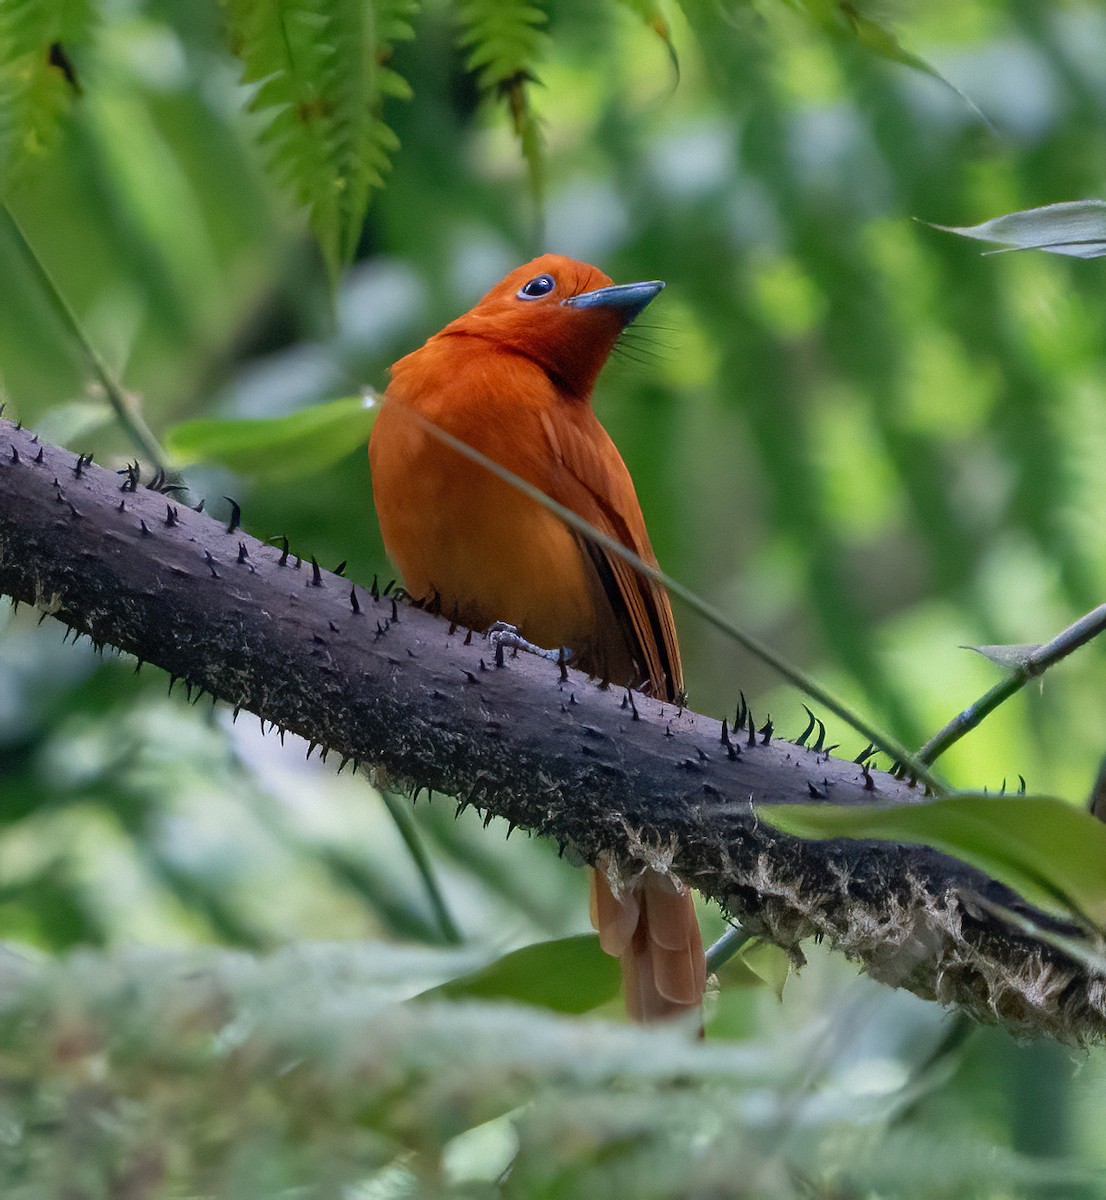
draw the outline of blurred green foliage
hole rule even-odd
[[[937,0],[895,9],[758,0],[375,4],[280,0],[294,37],[265,41],[246,0],[8,0],[0,5],[0,192],[91,343],[164,440],[182,421],[287,416],[386,381],[386,369],[523,259],[547,248],[594,261],[618,280],[665,278],[669,287],[601,378],[596,405],[629,462],[663,566],[914,745],[994,683],[997,669],[962,645],[1042,642],[1103,598],[1106,433],[1101,264],[979,250],[921,222],[968,226],[1017,209],[1101,194],[1106,168],[1106,14],[1090,0]],[[718,1055],[662,1037],[486,1006],[395,1007],[395,1001],[474,971],[509,950],[586,931],[583,877],[540,841],[500,838],[438,797],[413,812],[464,947],[455,949],[379,793],[201,700],[193,706],[158,674],[63,644],[60,629],[21,610],[0,628],[0,935],[34,954],[78,947],[176,946],[178,956],[3,961],[0,1176],[10,1196],[173,1195],[190,1185],[222,1195],[545,1195],[998,1196],[1095,1194],[1106,1160],[1099,1122],[1105,1078],[1097,1055],[1077,1077],[1054,1047],[1019,1048],[987,1032],[962,1046],[930,1005],[871,985],[818,951],[778,1006],[750,969],[728,968],[709,1025]],[[1102,650],[1092,644],[1005,706],[939,764],[957,786],[998,788],[1004,777],[1079,802],[1103,757]],[[135,454],[11,230],[0,236],[0,386],[17,415],[49,437],[119,464]],[[212,456],[186,473],[196,495],[241,500],[247,526],[365,581],[388,570],[372,516],[366,457],[359,449],[296,479],[232,473]],[[722,716],[743,690],[786,736],[805,724],[797,699],[758,666],[677,610],[693,706]],[[224,950],[187,966],[198,942],[278,954],[259,963]],[[367,941],[368,979],[355,946],[311,950],[316,940]],[[405,959],[389,942],[428,947]]]

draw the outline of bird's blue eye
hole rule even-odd
[[[549,274],[542,274],[528,281],[517,293],[517,298],[526,300],[539,298],[550,293],[555,288],[555,280]]]

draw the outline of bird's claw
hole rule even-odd
[[[538,646],[522,637],[517,627],[506,622],[498,621],[489,626],[488,639],[497,650],[501,648],[525,652],[564,665],[573,659],[573,651],[568,647],[549,649]]]

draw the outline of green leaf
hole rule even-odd
[[[420,999],[509,999],[566,1013],[584,1013],[613,999],[619,990],[619,969],[616,961],[601,951],[597,936],[586,934],[533,944],[507,954],[483,968],[450,981],[421,995]]]
[[[179,424],[167,433],[166,448],[176,466],[184,466],[196,462],[219,463],[239,473],[286,480],[315,473],[367,443],[377,407],[375,397],[354,396],[308,408],[284,417],[265,419],[200,419]]]
[[[1090,199],[1078,201],[1063,202],[1003,215],[973,226],[961,227],[931,223],[933,228],[974,239],[998,243],[1005,250],[1037,249],[1056,254],[1087,259],[1106,255],[1106,200]]]
[[[394,71],[381,65],[390,55],[393,42],[413,36],[409,20],[414,0],[224,0],[232,49],[244,62],[243,82],[258,84],[249,106],[269,118],[262,138],[269,150],[271,169],[309,210],[311,223],[333,277],[353,257],[372,191],[380,188],[398,140],[379,116],[384,95],[407,96],[407,85]]]
[[[775,828],[797,837],[821,839],[843,837],[925,844],[971,864],[1005,884],[1031,902],[1051,910],[1080,914],[1100,929],[1106,927],[1106,826],[1083,810],[1053,797],[965,793],[907,806],[758,805],[757,814]]]
[[[741,963],[758,979],[772,990],[777,999],[782,999],[783,991],[792,970],[792,960],[787,951],[771,943],[755,939],[741,951],[737,961]]]
[[[792,7],[805,11],[818,25],[829,32],[850,37],[870,52],[887,61],[906,66],[930,77],[948,88],[990,129],[991,123],[970,97],[944,76],[928,61],[904,47],[892,30],[878,20],[862,12],[859,5],[848,0],[788,0]]]
[[[663,42],[672,64],[678,83],[680,76],[680,64],[672,38],[670,25],[659,3],[655,0],[618,0],[622,5],[640,18]]]
[[[549,38],[543,27],[547,20],[546,13],[530,0],[462,0],[459,11],[461,45],[467,49],[466,68],[476,73],[479,86],[485,94],[502,98],[508,109],[514,130],[529,170],[532,190],[539,201],[543,192],[544,157],[541,124],[530,103],[530,85],[537,80],[537,67],[544,56]]]

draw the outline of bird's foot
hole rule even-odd
[[[488,637],[498,656],[506,649],[528,653],[563,665],[571,662],[573,655],[571,648],[563,647],[552,649],[543,648],[523,638],[516,627],[506,622],[494,622],[488,631]]]

